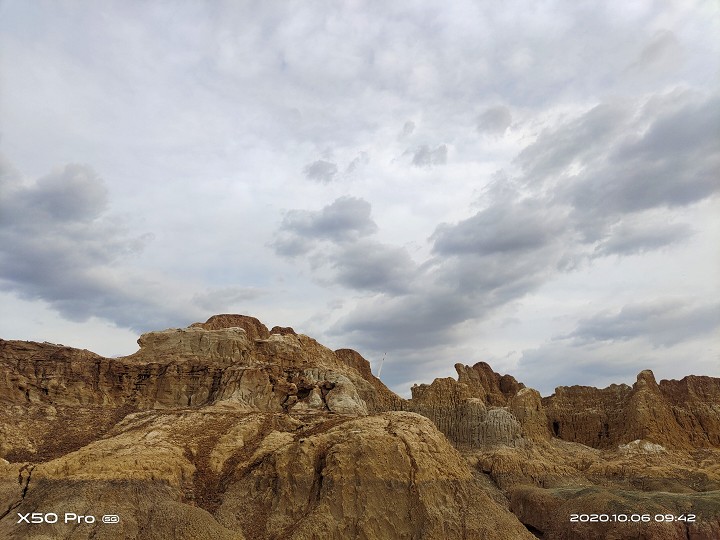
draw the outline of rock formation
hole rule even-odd
[[[601,390],[588,387],[558,387],[554,395],[543,400],[549,423],[555,436],[599,448],[612,448],[624,443],[640,439],[663,445],[688,449],[720,446],[720,380],[709,377],[689,376],[679,381],[662,381],[658,385],[651,370],[645,370],[639,374],[632,388],[626,385],[614,385]]]
[[[201,406],[227,400],[235,402],[251,411],[279,412],[302,406],[307,409],[327,412],[368,414],[367,406],[361,395],[372,401],[393,401],[397,397],[374,377],[366,378],[339,356],[309,337],[288,332],[272,334],[255,318],[225,315],[213,317],[204,325],[196,324],[184,329],[175,329],[143,334],[138,340],[140,351],[124,358],[103,358],[90,352],[56,345],[0,340],[0,355],[5,369],[0,384],[0,402],[63,405],[94,405],[114,408],[125,406],[141,409],[170,408],[180,406]]]
[[[515,445],[523,436],[542,439],[550,437],[546,427],[547,421],[538,392],[527,388],[508,375],[501,376],[493,371],[488,364],[481,362],[471,367],[460,364],[455,365],[459,380],[449,378],[437,379],[431,384],[415,385],[412,389],[412,399],[406,407],[431,418],[441,431],[459,446],[477,447],[499,444],[504,445]]]
[[[458,379],[436,379],[431,385],[415,385],[407,408],[429,417],[477,470],[487,475],[508,499],[510,510],[536,535],[543,538],[645,538],[649,539],[720,538],[720,379],[690,375],[679,381],[656,381],[649,369],[640,373],[634,386],[614,385],[601,390],[589,387],[559,387],[551,397],[542,399],[537,391],[525,387],[510,376],[500,376],[483,362],[471,367],[456,364]],[[572,514],[602,514],[602,519],[619,520],[606,523],[570,522]],[[665,516],[679,516],[681,520],[667,523]],[[650,523],[631,521],[649,519]]]
[[[649,370],[641,373],[633,386],[613,385],[608,388],[562,387],[546,399],[509,376],[495,373],[487,364],[455,365],[459,376],[413,387],[411,400],[400,399],[372,374],[368,361],[349,348],[333,351],[288,327],[268,328],[252,316],[218,315],[189,327],[142,334],[138,352],[122,358],[104,358],[93,353],[53,344],[0,340],[0,537],[12,539],[326,539],[413,539],[720,538],[720,379],[695,376],[657,383]],[[18,524],[19,517],[37,512],[58,514],[58,523]],[[96,523],[63,523],[65,513],[96,516]],[[614,516],[607,522],[571,521],[571,514]],[[119,514],[119,524],[100,524],[102,514]],[[650,522],[617,521],[625,516],[650,516]],[[668,524],[666,514],[679,517]]]

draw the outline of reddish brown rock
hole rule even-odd
[[[387,386],[379,379],[372,374],[369,362],[357,352],[351,349],[337,349],[335,354],[339,360],[360,374],[363,379],[369,383],[369,386],[362,385],[358,385],[358,392],[360,396],[366,403],[368,407],[368,411],[372,413],[397,410],[407,410],[406,401],[387,388]]]
[[[221,314],[212,316],[204,323],[194,323],[190,327],[198,327],[207,330],[217,330],[238,327],[244,329],[251,340],[260,339],[267,339],[271,333],[266,326],[256,318],[251,316],[232,314]]]
[[[366,381],[380,381],[372,374],[371,369],[370,362],[361,356],[358,352],[351,349],[338,349],[334,351],[337,356],[342,362],[356,370]]]
[[[455,368],[458,374],[458,382],[466,384],[472,393],[472,396],[483,400],[486,404],[494,406],[503,406],[507,404],[508,400],[516,394],[521,389],[525,387],[523,383],[518,383],[515,378],[509,375],[501,375],[493,371],[491,367],[485,362],[479,362],[471,367],[460,364],[455,364]]]
[[[570,441],[578,442],[598,448],[611,448],[637,440],[645,440],[662,445],[687,449],[701,447],[720,446],[720,417],[716,404],[720,402],[720,380],[709,377],[690,376],[678,381],[662,381],[658,386],[651,371],[645,370],[639,374],[632,388],[626,385],[613,385],[604,389],[577,386],[557,388],[555,394],[543,400],[549,427],[554,436]]]
[[[293,335],[297,335],[297,334],[292,327],[285,327],[275,326],[270,330],[270,334],[275,334],[286,335],[290,334]]]

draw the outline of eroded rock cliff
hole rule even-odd
[[[617,384],[608,388],[562,387],[546,399],[509,376],[496,373],[487,364],[455,365],[459,376],[413,387],[411,400],[400,399],[372,374],[368,361],[349,348],[333,351],[286,326],[269,328],[251,316],[219,315],[187,327],[143,334],[138,352],[123,358],[105,358],[90,352],[52,344],[0,340],[0,537],[16,539],[203,539],[365,538],[369,539],[584,538],[720,538],[720,380],[695,376],[657,383],[649,370],[641,373],[633,387]],[[573,514],[651,515],[651,523],[570,521]],[[120,515],[119,524],[62,524],[63,513]],[[38,511],[58,513],[60,522],[31,525],[18,522],[18,516]],[[669,514],[696,518],[659,523],[654,516]]]
[[[651,370],[646,370],[637,375],[637,382],[631,387],[624,385],[615,385],[599,390],[594,388],[577,386],[557,388],[555,394],[542,401],[554,436],[599,448],[611,448],[636,440],[644,440],[677,448],[720,447],[720,379],[703,376],[688,376],[679,381],[662,381],[658,384]]]
[[[452,440],[476,469],[489,477],[509,501],[509,508],[534,533],[541,538],[640,538],[645,539],[720,538],[720,379],[691,375],[679,381],[656,381],[651,371],[641,371],[634,386],[615,385],[602,389],[587,387],[559,387],[552,396],[542,399],[538,392],[525,387],[510,376],[495,374],[486,363],[470,366],[456,365],[458,379],[436,379],[432,384],[413,387],[413,399],[405,406],[431,418],[441,431]],[[579,516],[592,517],[609,521],[581,522]]]

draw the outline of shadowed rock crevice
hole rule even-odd
[[[18,500],[10,504],[4,512],[0,516],[0,520],[4,519],[10,513],[21,505],[27,494],[35,465],[33,464],[25,464],[19,469],[17,481],[20,488],[20,496]]]

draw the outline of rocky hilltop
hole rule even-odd
[[[651,371],[641,371],[634,386],[614,385],[607,388],[562,387],[545,399],[509,375],[496,374],[488,364],[456,365],[458,376],[412,387],[412,400],[399,398],[371,373],[369,362],[349,348],[333,351],[285,326],[269,329],[254,317],[220,314],[190,327],[142,334],[138,352],[122,358],[105,358],[88,351],[53,344],[0,340],[0,537],[12,539],[429,539],[567,539],[578,538],[703,539],[720,538],[720,379],[696,376],[657,383]],[[26,523],[34,513],[59,515],[58,522]],[[94,516],[97,521],[64,523],[65,513]],[[120,523],[101,524],[103,514],[118,514]]]

